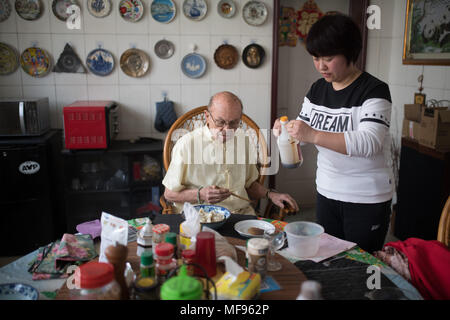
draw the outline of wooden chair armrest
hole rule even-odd
[[[162,208],[162,214],[174,214],[175,212],[175,210],[173,206],[170,202],[165,199],[164,195],[161,195],[160,199],[160,203]]]

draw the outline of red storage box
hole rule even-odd
[[[113,101],[77,101],[69,105],[63,107],[65,146],[66,149],[104,149],[108,148],[112,139],[114,139],[118,132],[118,113],[117,115],[118,105]]]

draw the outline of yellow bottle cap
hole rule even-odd
[[[282,116],[281,118],[280,116],[280,121],[285,122],[289,121],[288,120],[288,117],[286,116]]]

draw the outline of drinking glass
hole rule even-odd
[[[269,252],[267,260],[267,271],[277,271],[282,269],[281,263],[275,260],[275,251],[280,249],[283,247],[285,239],[285,232],[276,229],[266,229],[264,232],[264,238],[269,241]]]

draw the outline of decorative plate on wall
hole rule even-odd
[[[93,73],[99,76],[107,76],[113,71],[114,67],[114,60],[113,56],[108,50],[100,49],[95,49],[91,51],[88,55],[86,60],[86,64],[89,70]]]
[[[205,73],[206,69],[206,62],[204,58],[199,54],[195,53],[190,53],[192,54],[187,54],[183,59],[181,63],[181,67],[183,72],[187,77],[192,78],[200,78]]]
[[[124,73],[131,77],[141,77],[145,75],[149,69],[150,65],[150,60],[147,54],[143,51],[139,49],[132,48],[127,50],[121,55],[120,62],[120,67]]]
[[[224,44],[224,45],[219,46],[216,50],[214,54],[214,60],[215,62],[220,68],[225,69],[232,69],[237,63],[239,59],[239,55],[237,49],[233,46],[228,44]]]
[[[119,4],[119,11],[121,16],[126,20],[131,22],[135,22],[139,21],[142,17],[144,13],[144,7],[143,3],[139,0],[121,0]]]
[[[268,12],[267,8],[263,2],[253,0],[246,3],[243,8],[243,19],[250,25],[255,26],[259,26],[263,24],[266,20],[268,16]]]
[[[87,6],[89,13],[93,16],[98,18],[102,18],[107,16],[110,14],[111,8],[111,1],[109,0],[88,0],[87,2]]]
[[[222,0],[218,3],[217,8],[219,15],[225,18],[230,18],[234,16],[237,10],[237,8],[233,0]]]
[[[63,21],[67,21],[67,18],[73,13],[67,13],[67,8],[71,6],[71,5],[75,5],[79,6],[76,0],[53,0],[52,5],[52,9],[53,13],[59,20]]]
[[[154,0],[151,5],[151,14],[154,19],[159,22],[163,23],[167,23],[171,22],[174,18],[176,14],[176,8],[175,3],[171,0]]]
[[[20,63],[22,68],[25,72],[31,76],[36,77],[42,77],[46,75],[50,69],[51,62],[50,57],[47,52],[43,49],[36,47],[31,47],[24,50],[20,57]]]
[[[9,0],[0,0],[0,22],[2,22],[8,19],[10,15],[11,11],[11,4],[10,6]]]
[[[64,73],[85,73],[86,71],[79,58],[71,46],[67,43],[57,62],[53,69],[53,72]]]
[[[199,21],[203,19],[206,15],[208,9],[207,6],[206,2],[203,0],[184,0],[183,7],[183,11],[186,17],[192,20]]]
[[[167,59],[171,57],[174,53],[174,47],[173,43],[167,40],[159,40],[155,45],[154,49],[155,53],[159,58],[163,59]]]
[[[245,65],[250,68],[258,68],[263,62],[265,56],[265,52],[263,48],[260,45],[256,44],[249,44],[244,50],[242,55],[242,59]]]
[[[43,7],[43,6],[40,0],[16,0],[15,3],[15,9],[18,15],[23,19],[33,21],[31,20],[36,20],[40,17]]]
[[[15,49],[9,45],[4,43],[0,43],[0,75],[7,75],[12,73],[17,70],[17,69],[19,65],[19,60],[18,55]]]

